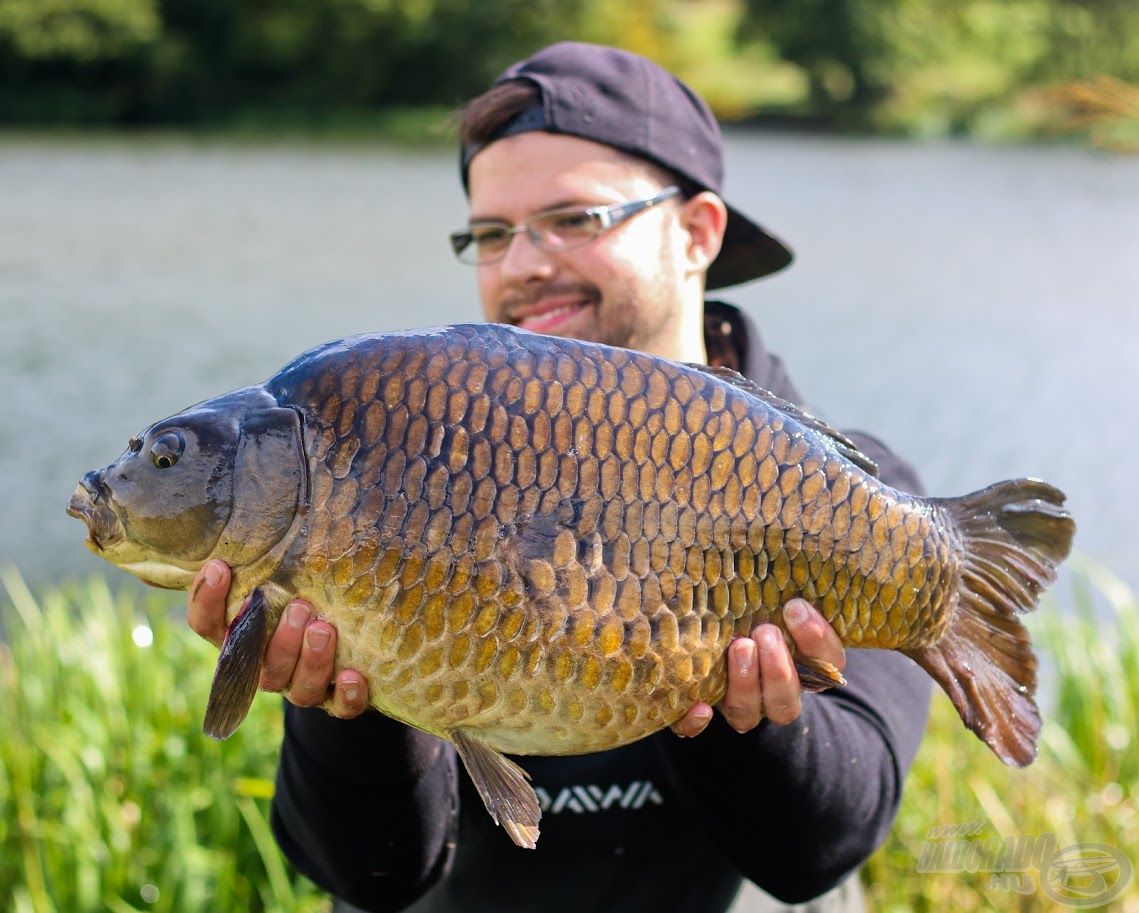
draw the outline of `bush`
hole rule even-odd
[[[1139,7],[1131,0],[549,0],[416,0],[58,0],[0,0],[0,123],[230,124],[234,119],[271,126],[340,128],[347,114],[383,133],[371,116],[387,107],[455,107],[483,90],[504,67],[550,42],[570,38],[622,46],[652,58],[687,80],[727,119],[777,115],[855,129],[921,133],[974,132],[999,137],[1044,131],[1046,118],[1024,91],[1106,74],[1126,81],[1139,81]]]

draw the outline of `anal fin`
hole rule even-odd
[[[247,714],[257,690],[265,652],[271,633],[269,608],[262,590],[258,588],[251,594],[248,604],[229,626],[221,649],[212,684],[203,726],[205,735],[220,741],[227,738],[236,730]]]
[[[529,777],[523,769],[483,742],[476,736],[462,729],[456,729],[450,735],[459,755],[492,818],[505,829],[515,844],[523,848],[534,849],[538,840],[541,812],[537,797],[528,781]]]

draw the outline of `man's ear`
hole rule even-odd
[[[690,271],[706,271],[719,253],[725,233],[727,220],[727,208],[718,195],[710,191],[702,191],[684,202],[680,214],[681,224],[687,233],[686,254]]]

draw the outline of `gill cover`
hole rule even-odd
[[[243,566],[251,563],[263,555],[286,534],[297,512],[307,499],[308,471],[304,449],[302,421],[298,410],[278,405],[263,389],[262,394],[272,405],[246,411],[242,415],[233,466],[232,505],[227,523],[213,552],[232,566]]]

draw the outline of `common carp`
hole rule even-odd
[[[887,487],[849,438],[733,372],[493,325],[462,326],[352,337],[312,348],[266,382],[202,402],[141,432],[113,464],[82,477],[67,510],[86,521],[93,551],[151,584],[185,589],[208,558],[218,557],[233,567],[229,621],[204,722],[206,734],[224,739],[241,723],[255,694],[266,645],[290,596],[306,597],[338,629],[337,667],[361,670],[377,710],[453,743],[491,813],[521,847],[536,845],[540,808],[523,770],[502,754],[576,754],[618,747],[675,723],[697,701],[715,702],[725,693],[727,646],[765,620],[781,625],[780,607],[801,595],[820,610],[846,645],[900,650],[915,660],[947,691],[963,720],[1007,764],[1032,761],[1041,721],[1035,704],[1036,661],[1018,613],[1032,609],[1070,548],[1074,527],[1060,491],[1038,480],[1009,480],[960,498],[921,498]],[[833,666],[799,657],[800,678],[809,689],[843,684]]]

